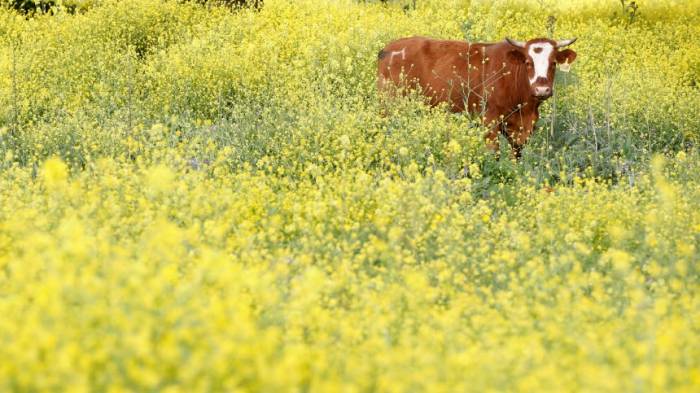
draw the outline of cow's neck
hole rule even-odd
[[[519,106],[524,110],[530,111],[538,109],[541,103],[541,101],[533,97],[530,92],[530,84],[527,75],[527,69],[523,66],[516,66],[512,73],[516,76],[515,81],[515,86],[511,91],[512,93],[507,101],[508,101],[508,106],[510,106],[511,110],[516,110]]]

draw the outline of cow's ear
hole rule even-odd
[[[507,52],[507,58],[510,63],[515,64],[521,64],[525,62],[526,61],[526,57],[525,56],[521,51],[513,49]]]
[[[570,64],[573,63],[577,56],[576,52],[570,49],[565,49],[567,50],[560,51],[557,53],[556,58],[557,63],[561,64],[566,63]]]

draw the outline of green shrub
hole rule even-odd
[[[218,6],[227,7],[233,9],[250,8],[256,10],[262,9],[265,0],[178,0],[181,2],[193,2],[201,5],[210,6]]]
[[[20,13],[28,15],[51,13],[57,10],[61,10],[72,14],[78,12],[84,12],[91,8],[99,2],[99,0],[0,0],[0,5],[14,10]]]

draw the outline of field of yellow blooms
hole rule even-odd
[[[569,0],[391,0],[266,0],[260,11],[173,0],[82,0],[75,15],[58,7],[50,14],[23,15],[0,7],[0,392],[162,391],[175,392],[700,392],[700,62],[700,0]],[[543,106],[537,131],[518,162],[485,149],[483,127],[470,118],[425,107],[415,96],[390,102],[386,117],[375,90],[376,54],[389,40],[412,35],[483,41],[543,37],[576,38],[577,59],[569,73],[558,72],[554,96]]]

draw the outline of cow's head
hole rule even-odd
[[[506,37],[507,42],[511,44],[514,48],[507,53],[508,60],[512,63],[526,66],[531,95],[543,101],[552,95],[554,78],[556,69],[556,64],[571,63],[576,59],[576,52],[570,49],[558,50],[575,42],[576,38],[557,41],[543,38],[535,39],[526,42],[513,40]]]

